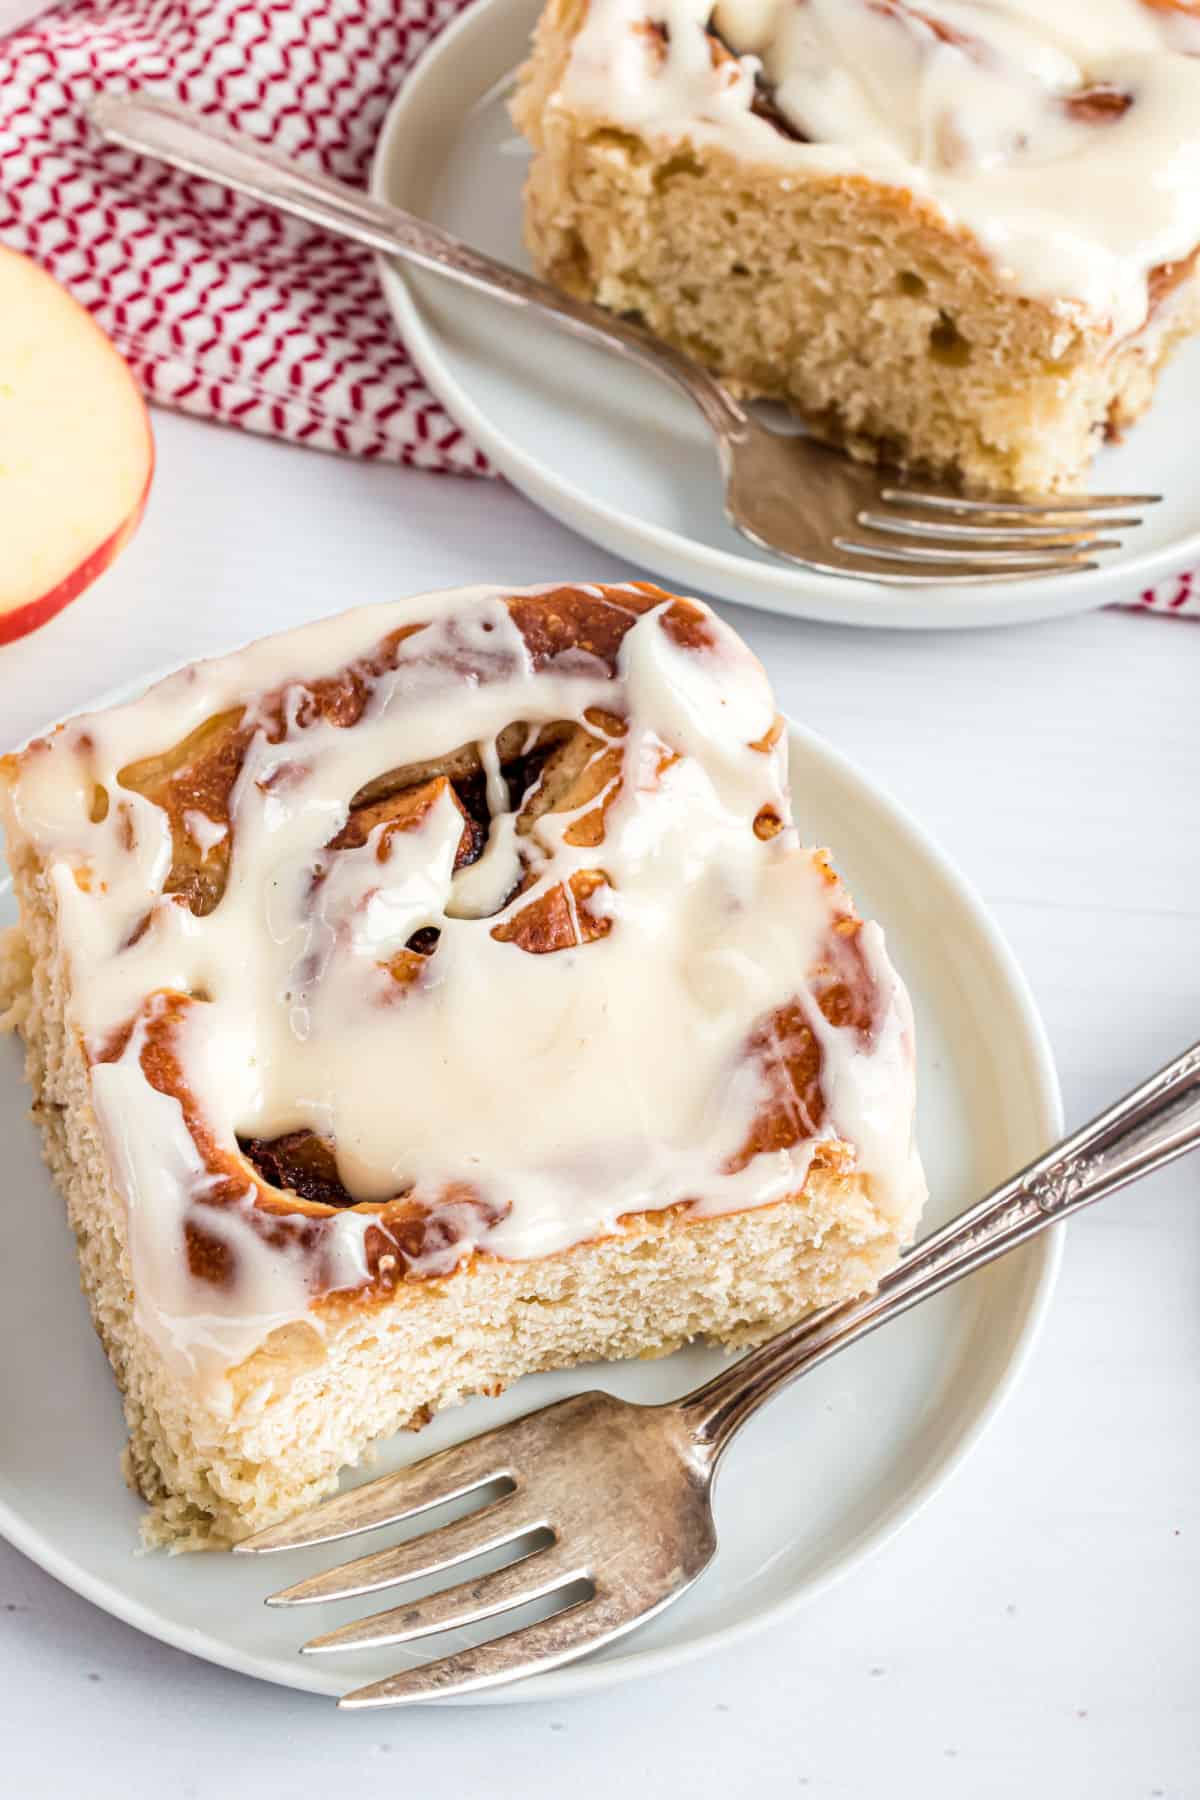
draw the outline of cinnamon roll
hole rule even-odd
[[[1200,11],[1186,0],[716,0],[581,0],[548,0],[512,110],[534,151],[525,196],[526,241],[540,271],[567,291],[629,315],[714,369],[737,393],[791,404],[816,433],[853,451],[995,492],[1030,494],[1081,488],[1098,444],[1141,415],[1171,348],[1200,328]]]
[[[93,1316],[125,1398],[131,1479],[150,1504],[149,1535],[183,1546],[226,1544],[313,1501],[375,1440],[464,1397],[579,1360],[660,1353],[698,1335],[731,1344],[875,1282],[913,1232],[925,1191],[913,1140],[914,1072],[911,1010],[877,926],[859,919],[825,852],[802,845],[788,802],[787,745],[764,672],[736,635],[700,603],[639,585],[460,590],[352,612],[180,671],[132,703],[71,721],[0,763],[0,798],[22,919],[4,961],[49,1163],[67,1202]]]

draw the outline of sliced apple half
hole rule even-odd
[[[24,255],[0,247],[0,645],[36,629],[84,591],[114,560],[136,529],[153,474],[154,450],[147,410],[137,385],[121,355],[89,315],[51,276]]]

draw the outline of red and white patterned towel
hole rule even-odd
[[[152,399],[188,412],[315,446],[447,472],[489,473],[484,459],[428,391],[398,338],[367,253],[198,181],[95,141],[84,120],[84,105],[96,92],[147,86],[349,182],[364,185],[378,129],[403,75],[467,0],[70,0],[12,30],[38,0],[0,0],[0,117],[0,240],[37,258],[87,306],[123,351]],[[1200,616],[1200,576],[1182,575],[1130,601],[1147,609]]]
[[[38,17],[0,42],[0,240],[37,258],[88,307],[125,354],[151,398],[188,412],[321,447],[446,471],[486,473],[485,461],[428,391],[399,341],[368,253],[201,182],[96,141],[84,120],[84,104],[98,92],[146,86],[352,183],[363,185],[382,118],[405,72],[465,0],[75,0]]]

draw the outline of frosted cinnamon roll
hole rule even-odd
[[[460,590],[350,613],[181,671],[133,703],[72,721],[0,764],[0,793],[22,920],[8,965],[46,1152],[71,1214],[93,1316],[126,1399],[132,1478],[152,1507],[150,1534],[185,1545],[230,1542],[314,1500],[373,1440],[468,1395],[579,1360],[662,1352],[697,1335],[728,1344],[875,1283],[913,1232],[925,1191],[913,1141],[914,1072],[911,1009],[876,926],[859,919],[825,853],[801,844],[789,803],[786,742],[764,672],[735,634],[702,605],[643,586]]]
[[[1200,14],[1190,0],[833,0],[548,0],[513,110],[534,151],[526,192],[526,240],[541,271],[568,290],[644,320],[652,330],[710,365],[739,392],[792,403],[818,433],[855,450],[994,490],[1032,494],[1080,487],[1098,444],[1142,413],[1170,348],[1200,327]]]

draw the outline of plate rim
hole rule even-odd
[[[478,444],[501,475],[557,520],[609,552],[641,564],[672,581],[698,584],[704,593],[733,604],[749,605],[794,618],[841,625],[912,630],[954,630],[1034,623],[1092,611],[1160,584],[1200,559],[1200,525],[1174,543],[1078,575],[976,588],[890,588],[861,579],[833,577],[703,544],[663,525],[638,520],[615,506],[596,499],[509,440],[473,400],[439,352],[437,331],[426,322],[416,288],[422,281],[444,279],[427,273],[410,280],[400,264],[378,251],[373,256],[384,295],[406,349],[428,386],[456,423]],[[473,0],[427,46],[404,78],[383,119],[371,160],[368,187],[371,196],[386,203],[392,199],[387,175],[416,95],[457,52],[461,39],[484,30],[493,13],[514,11],[511,0]],[[522,0],[533,9],[539,0]]]
[[[1038,1343],[1060,1271],[1065,1227],[1058,1223],[1017,1251],[1031,1264],[1033,1277],[1011,1348],[989,1391],[943,1454],[927,1466],[878,1525],[833,1566],[735,1622],[653,1650],[632,1650],[599,1662],[588,1658],[507,1688],[428,1702],[435,1705],[467,1706],[519,1704],[565,1699],[682,1666],[775,1625],[853,1574],[878,1553],[945,1488],[1000,1413],[1026,1371]],[[1048,1144],[1064,1134],[1061,1089],[1047,1032],[1031,988],[1005,936],[976,889],[927,830],[891,792],[818,733],[785,715],[790,755],[797,748],[829,766],[837,778],[887,813],[896,832],[934,871],[985,946],[1019,1021],[1025,1060],[1032,1080],[1029,1101]],[[115,1583],[80,1567],[0,1496],[0,1535],[42,1569],[101,1610],[151,1637],[222,1668],[299,1691],[334,1697],[343,1687],[297,1655],[291,1663],[246,1651],[201,1629],[165,1617]],[[121,704],[184,665],[174,662],[120,684],[98,697],[86,710]]]

